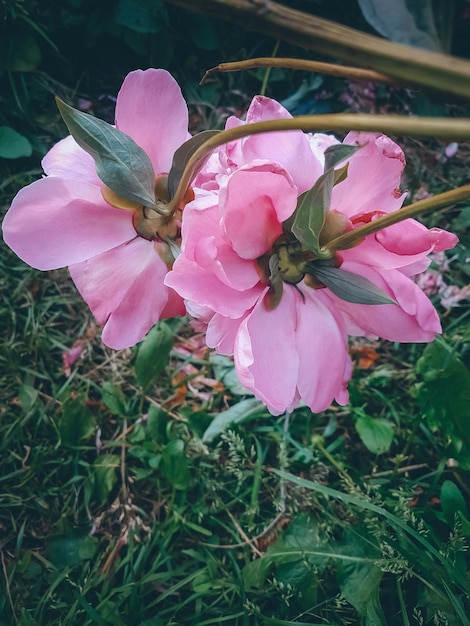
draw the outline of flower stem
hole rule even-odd
[[[176,192],[167,208],[168,214],[172,214],[180,204],[193,178],[207,155],[216,148],[233,141],[252,135],[270,132],[295,130],[310,131],[336,131],[345,132],[351,130],[381,132],[387,134],[395,134],[437,138],[456,139],[470,138],[470,118],[455,119],[445,118],[418,118],[395,115],[386,116],[380,115],[336,114],[326,114],[311,116],[300,116],[287,119],[273,120],[241,125],[218,133],[212,136],[197,149],[188,161],[181,175]]]
[[[200,82],[201,85],[206,81],[209,76],[217,72],[229,72],[242,71],[264,67],[269,68],[279,68],[308,71],[356,80],[360,80],[392,84],[399,82],[399,80],[375,71],[351,66],[345,66],[323,62],[291,58],[258,57],[246,60],[227,63],[222,63],[206,71]]]
[[[460,187],[417,202],[392,213],[383,216],[369,223],[363,225],[332,240],[327,245],[323,246],[323,250],[332,254],[337,251],[348,249],[359,243],[363,238],[387,227],[407,219],[429,212],[437,210],[462,201],[470,199],[470,184]]]

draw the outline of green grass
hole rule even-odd
[[[102,345],[94,319],[77,294],[65,270],[43,273],[29,269],[3,245],[0,251],[0,625],[13,625],[234,626],[304,624],[356,625],[469,624],[470,590],[468,573],[470,433],[468,404],[470,345],[468,300],[443,315],[444,338],[430,346],[358,341],[351,346],[358,363],[350,386],[351,404],[316,415],[301,407],[289,417],[274,418],[236,386],[230,362],[213,359],[187,325],[172,321],[160,325],[139,347],[115,353]],[[408,179],[410,188],[440,189],[442,184],[457,184],[465,176],[464,159],[427,169],[430,154],[443,146],[410,143]],[[469,208],[432,217],[462,236],[445,280],[462,286],[468,282]],[[2,204],[6,207],[16,189],[36,176],[35,170],[5,177]],[[63,356],[79,340],[85,349],[67,377]],[[369,368],[359,368],[359,357],[371,355],[376,359]],[[157,362],[151,346],[162,345]]]
[[[381,359],[372,369],[357,370],[351,386],[352,405],[313,416],[306,408],[294,411],[286,431],[286,418],[272,418],[262,409],[249,412],[229,428],[204,441],[204,433],[214,417],[244,399],[231,391],[230,376],[222,390],[210,393],[198,377],[214,375],[208,353],[185,359],[197,369],[184,382],[190,383],[177,405],[166,407],[168,398],[175,398],[174,373],[186,363],[175,350],[143,391],[134,371],[140,348],[115,354],[103,347],[90,314],[76,294],[65,271],[43,274],[27,268],[3,247],[1,277],[1,343],[2,397],[0,450],[1,624],[243,625],[260,624],[467,624],[469,605],[467,540],[470,529],[464,502],[468,496],[467,473],[448,457],[456,458],[444,426],[423,417],[418,391],[425,383],[415,367],[424,347],[373,344]],[[354,426],[357,420],[365,415],[393,423],[393,441],[388,451],[377,456],[366,449]],[[468,356],[463,338],[467,308],[452,311],[447,322],[454,332],[445,339],[463,358]],[[85,341],[85,353],[66,378],[61,355],[78,339]],[[189,335],[187,327],[172,323],[165,326],[183,346]],[[442,505],[443,485],[453,485]],[[464,453],[458,463],[469,466]]]

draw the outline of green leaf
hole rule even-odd
[[[397,43],[409,45],[426,50],[438,52],[441,48],[435,25],[431,0],[396,0],[392,3],[388,0],[358,0],[362,12],[365,18],[373,28],[383,36]]]
[[[119,0],[115,10],[114,17],[115,22],[142,35],[149,34],[155,34],[167,27],[169,23],[168,16],[165,8],[159,0]]]
[[[351,145],[339,143],[328,147],[324,153],[325,161],[324,170],[324,174],[331,170],[342,162],[350,157],[363,146],[361,145]]]
[[[319,239],[321,230],[323,226],[326,212],[329,208],[330,198],[327,193],[328,185],[323,174],[311,189],[305,192],[299,196],[294,214],[294,222],[292,226],[292,232],[298,240],[314,252],[318,253],[320,248]]]
[[[66,401],[63,406],[63,414],[60,420],[58,428],[61,438],[62,444],[66,446],[76,446],[80,445],[81,441],[90,438],[95,430],[96,425],[94,416],[86,406],[82,397],[77,397]]]
[[[317,278],[338,297],[348,302],[360,304],[376,305],[379,304],[398,304],[391,297],[366,278],[351,272],[338,268],[319,265],[317,262],[309,262],[306,267],[306,271]]]
[[[52,564],[59,568],[71,567],[78,564],[84,560],[89,560],[93,558],[98,547],[98,540],[94,537],[90,536],[88,531],[81,529],[69,529],[64,534],[52,536],[49,540],[47,551],[48,558]]]
[[[210,443],[232,424],[240,423],[261,415],[266,414],[266,409],[261,401],[253,398],[249,398],[241,401],[216,416],[204,433],[202,440],[205,443]]]
[[[263,589],[265,586],[266,580],[273,566],[273,562],[267,557],[261,557],[247,563],[242,570],[242,577],[245,591],[249,591],[253,589]]]
[[[379,598],[380,584],[384,573],[375,565],[375,561],[381,557],[381,553],[374,543],[372,537],[360,534],[361,529],[345,529],[345,531],[338,547],[343,555],[356,558],[351,560],[343,559],[339,562],[337,573],[337,580],[343,596],[357,611],[360,616],[365,618],[365,626],[387,626]]]
[[[167,429],[170,419],[167,413],[161,408],[152,404],[149,406],[147,418],[146,427],[152,440],[160,444],[168,442]]]
[[[39,394],[38,390],[31,386],[24,382],[19,391],[19,402],[22,409],[26,412],[30,411],[34,406],[37,400]]]
[[[309,249],[321,256],[320,236],[325,220],[325,215],[329,211],[331,202],[331,194],[334,186],[346,178],[348,165],[337,170],[331,169],[327,170],[323,175],[319,177],[313,187],[299,196],[294,214],[294,219],[292,227],[292,231],[296,238]],[[338,157],[333,154],[330,158],[333,164]],[[342,156],[341,160],[347,157]]]
[[[108,408],[112,414],[123,416],[127,414],[126,400],[121,387],[113,384],[106,380],[102,385],[101,391],[102,397],[102,401]]]
[[[222,131],[216,130],[206,130],[195,135],[188,140],[179,147],[174,154],[171,168],[168,177],[168,185],[170,200],[175,194],[184,170],[190,159],[197,150],[200,147],[209,139]],[[210,155],[210,153],[198,161],[192,173],[193,178],[204,165]]]
[[[180,439],[176,439],[169,442],[162,451],[163,470],[165,475],[174,488],[182,490],[186,489],[190,483],[190,475],[187,458],[184,451],[185,447],[184,441]]]
[[[215,378],[224,384],[227,389],[234,395],[253,395],[253,393],[241,384],[238,378],[235,368],[233,360],[226,356],[215,354],[210,356],[209,361],[213,369]]]
[[[32,146],[27,138],[8,126],[0,126],[0,158],[10,159],[14,159],[22,157],[29,157],[32,153]]]
[[[419,398],[423,411],[431,426],[442,428],[453,448],[452,452],[465,466],[470,468],[470,422],[469,418],[470,395],[470,372],[463,362],[459,359],[454,350],[441,338],[437,337],[433,343],[427,345],[416,365],[417,373],[422,376],[424,384],[419,387]]]
[[[92,156],[95,161],[96,170],[99,177],[115,194],[130,201],[139,203],[149,207],[155,207],[155,174],[149,156],[127,135],[104,121],[77,110],[56,97],[59,110],[71,134],[80,147]]]
[[[460,513],[466,518],[468,518],[468,508],[464,498],[460,490],[455,483],[449,480],[445,480],[441,488],[440,499],[445,519],[451,528],[454,528],[456,517]]]
[[[161,320],[157,325],[152,328],[139,346],[135,363],[135,372],[138,383],[145,389],[167,365],[173,344],[173,333],[169,325]]]
[[[366,415],[362,415],[355,423],[356,430],[367,449],[374,454],[382,454],[388,451],[393,441],[394,433],[394,425],[384,418],[372,418]]]
[[[117,481],[118,477],[118,471],[120,464],[120,456],[113,454],[105,454],[98,457],[93,464],[91,468],[92,472],[91,477],[92,488],[91,490],[90,499],[95,500],[101,505],[106,503],[109,495]]]

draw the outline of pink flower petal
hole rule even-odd
[[[441,332],[439,317],[431,302],[418,286],[413,281],[398,270],[378,270],[358,263],[344,262],[342,268],[367,278],[398,302],[398,306],[393,304],[375,305],[364,305],[345,302],[328,292],[336,305],[343,313],[348,327],[348,333],[354,335],[379,336],[390,341],[409,342],[427,342],[432,341],[437,333]]]
[[[243,318],[234,319],[215,313],[208,323],[206,335],[206,341],[208,346],[217,350],[218,354],[233,355],[236,337],[238,331]]]
[[[407,219],[367,237],[359,246],[342,252],[343,259],[386,269],[392,269],[410,266],[420,261],[435,250],[443,250],[454,247],[458,241],[457,237],[451,233],[437,228],[429,229],[415,220]],[[361,226],[360,221],[356,225]]]
[[[197,199],[185,208],[182,230],[182,251],[187,258],[194,261],[207,272],[211,272],[224,284],[234,289],[239,290],[249,289],[258,283],[259,276],[253,263],[241,259],[233,249],[220,224],[220,211],[216,203],[218,196],[212,195]]]
[[[126,76],[117,98],[116,107],[116,126],[122,131],[131,137],[150,157],[156,174],[169,171],[175,150],[190,137],[188,130],[188,110],[179,86],[171,75],[163,69],[149,69],[144,71],[138,70],[132,72]]]
[[[45,172],[49,176],[55,176],[67,179],[75,179],[102,187],[102,183],[97,174],[93,158],[76,143],[72,136],[68,136],[53,146],[45,156],[42,161],[42,166]]]
[[[95,256],[135,237],[136,233],[132,225],[132,216],[130,212],[113,208],[104,201],[99,188],[94,185],[71,179],[67,180],[54,177],[48,177],[35,182],[20,191],[15,198],[3,222],[3,233],[5,241],[23,261],[38,269],[45,270],[63,267]]]
[[[400,147],[386,136],[374,133],[360,132],[351,132],[346,137],[343,143],[349,145],[363,145],[349,160],[348,174],[347,179],[333,188],[331,208],[338,210],[349,217],[353,217],[362,214],[378,211],[386,213],[397,210],[401,207],[404,198],[402,193],[398,190],[405,163],[404,155]]]
[[[174,263],[173,270],[169,272],[165,280],[165,284],[173,289],[185,299],[194,302],[200,306],[211,308],[213,311],[235,319],[241,316],[253,306],[262,290],[262,286],[256,285],[251,288],[239,291],[222,282],[215,274],[205,269],[195,262],[182,255]]]
[[[342,319],[335,313],[332,305],[326,306],[317,295],[321,290],[316,291],[301,284],[300,287],[305,299],[297,298],[298,321],[295,338],[297,351],[300,359],[297,386],[301,397],[314,413],[328,409],[336,395],[340,396],[344,386],[344,375],[349,358],[347,336]]]
[[[302,297],[293,289],[285,289],[279,306],[270,312],[265,307],[261,296],[252,312],[242,321],[236,338],[234,356],[236,370],[241,383],[266,404],[271,412],[276,415],[292,409],[296,396],[296,387],[299,364],[299,357],[294,343],[297,320],[296,300]]]
[[[242,151],[245,164],[256,159],[268,159],[279,164],[289,172],[298,188],[299,194],[312,187],[316,180],[322,173],[322,166],[312,151],[307,135],[301,131],[282,131],[249,136],[243,143]],[[246,123],[292,118],[291,114],[279,103],[272,99],[257,95],[253,100],[247,113]]]
[[[271,249],[273,243],[282,233],[282,222],[292,215],[296,207],[297,201],[297,191],[286,172],[277,165],[270,163],[255,164],[238,170],[227,180],[227,186],[221,189],[220,200],[221,210],[224,220],[225,231],[236,253],[243,259],[256,259]]]
[[[119,246],[92,259],[70,267],[70,274],[80,293],[89,306],[99,323],[105,324],[102,335],[103,343],[114,349],[122,349],[133,345],[142,339],[148,331],[159,319],[168,299],[168,290],[162,283],[168,270],[155,249],[154,243],[138,238],[127,244]]]

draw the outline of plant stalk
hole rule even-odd
[[[407,219],[411,218],[455,204],[462,201],[470,199],[470,184],[460,187],[414,203],[397,211],[383,216],[373,221],[363,225],[332,240],[322,248],[333,255],[334,252],[350,248],[359,243],[365,237],[378,231]]]
[[[291,58],[286,58],[261,57],[246,60],[227,63],[221,63],[214,67],[206,71],[200,82],[201,85],[206,81],[208,77],[217,72],[233,72],[261,68],[279,68],[306,71],[312,72],[350,79],[377,82],[382,83],[393,84],[397,81],[387,75],[371,70],[354,67],[323,62]]]
[[[345,61],[351,64],[366,67],[393,77],[406,83],[428,88],[444,93],[446,97],[452,95],[470,99],[470,61],[435,52],[431,52],[392,42],[286,6],[272,0],[165,0],[166,2],[228,21],[232,24],[238,24],[245,29],[264,33],[274,38]]]
[[[395,135],[405,135],[451,139],[470,138],[470,118],[455,119],[443,118],[415,118],[396,115],[392,116],[347,114],[324,114],[326,115],[304,116],[246,124],[223,131],[211,137],[197,149],[188,161],[182,174],[175,194],[167,208],[169,216],[173,213],[180,204],[191,182],[204,158],[216,148],[224,144],[252,135],[270,132],[294,130],[311,131],[346,132],[352,129],[358,131],[372,131]]]

